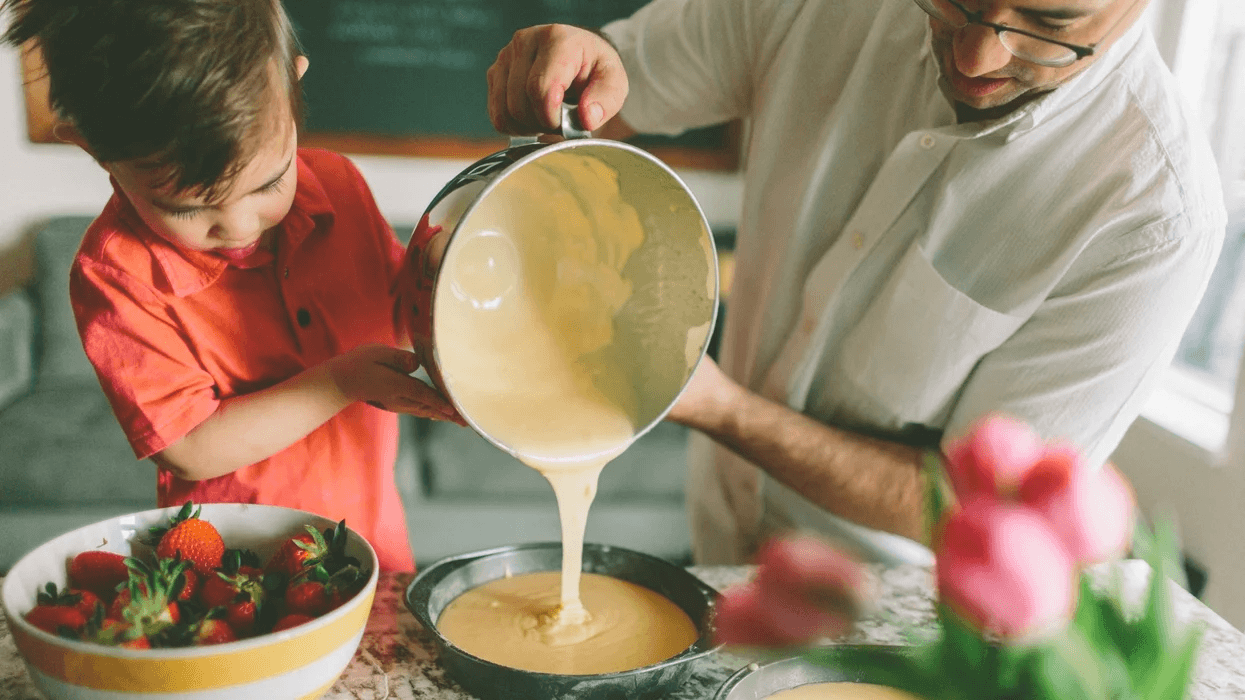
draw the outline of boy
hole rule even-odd
[[[395,410],[438,419],[461,420],[443,397],[409,374],[418,367],[414,354],[400,349],[394,301],[403,252],[357,170],[341,155],[296,147],[301,108],[299,81],[307,66],[279,0],[0,0],[0,10],[12,15],[5,39],[17,45],[35,39],[47,65],[51,102],[62,122],[55,133],[87,150],[110,175],[115,194],[87,231],[71,273],[71,300],[86,352],[138,459],[150,457],[158,466],[158,503],[251,502],[289,506],[343,519],[372,543],[385,570],[414,571],[405,520],[393,476],[398,430]]]

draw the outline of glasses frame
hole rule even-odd
[[[1065,67],[1096,53],[1098,45],[1115,30],[1139,0],[1133,0],[1126,11],[1118,17],[1104,33],[1102,39],[1087,45],[1066,42],[1037,34],[1023,29],[1004,24],[989,22],[984,20],[985,13],[981,10],[971,11],[955,0],[943,0],[956,8],[966,19],[965,24],[954,27],[958,30],[971,25],[983,26],[992,29],[998,35],[1004,31],[1025,36],[1068,49],[1076,55],[1073,59],[1062,63],[1045,63],[1018,56],[1000,38],[1000,42],[1011,53],[1022,60],[1044,66],[1058,68]],[[922,10],[935,19],[951,26],[955,24],[933,14],[924,4],[930,0],[915,0]]]

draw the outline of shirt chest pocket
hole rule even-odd
[[[848,384],[840,401],[831,401],[851,411],[852,404],[872,415],[856,417],[897,427],[912,423],[937,426],[944,422],[951,403],[981,357],[1001,345],[1026,319],[994,311],[969,297],[945,281],[915,244],[906,252],[895,272],[867,307],[860,320],[844,335],[833,375]],[[837,394],[832,382],[826,390]]]

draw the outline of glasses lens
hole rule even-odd
[[[1069,48],[1037,38],[1009,31],[999,31],[998,35],[1000,42],[1013,54],[1023,60],[1047,67],[1065,67],[1077,61],[1077,54]]]
[[[960,28],[967,25],[968,21],[964,14],[953,4],[945,0],[915,0],[918,5],[928,14],[939,21],[957,28]]]

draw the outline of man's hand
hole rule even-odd
[[[612,46],[601,36],[590,31],[566,25],[546,24],[519,30],[499,53],[495,62],[487,71],[489,115],[495,128],[505,134],[530,134],[554,131],[560,127],[560,106],[569,94],[572,102],[578,100],[580,120],[586,130],[594,130],[603,125],[621,109],[628,91],[628,81],[620,58]]]
[[[685,390],[667,416],[668,420],[701,430],[710,430],[722,416],[729,416],[733,410],[733,402],[742,396],[744,389],[728,377],[710,357],[704,356],[690,380]]]
[[[445,420],[465,425],[465,421],[442,395],[417,378],[410,376],[419,366],[417,356],[408,351],[380,344],[361,346],[327,362],[328,372],[339,391],[348,401],[362,401],[383,410],[411,414],[436,420]]]

